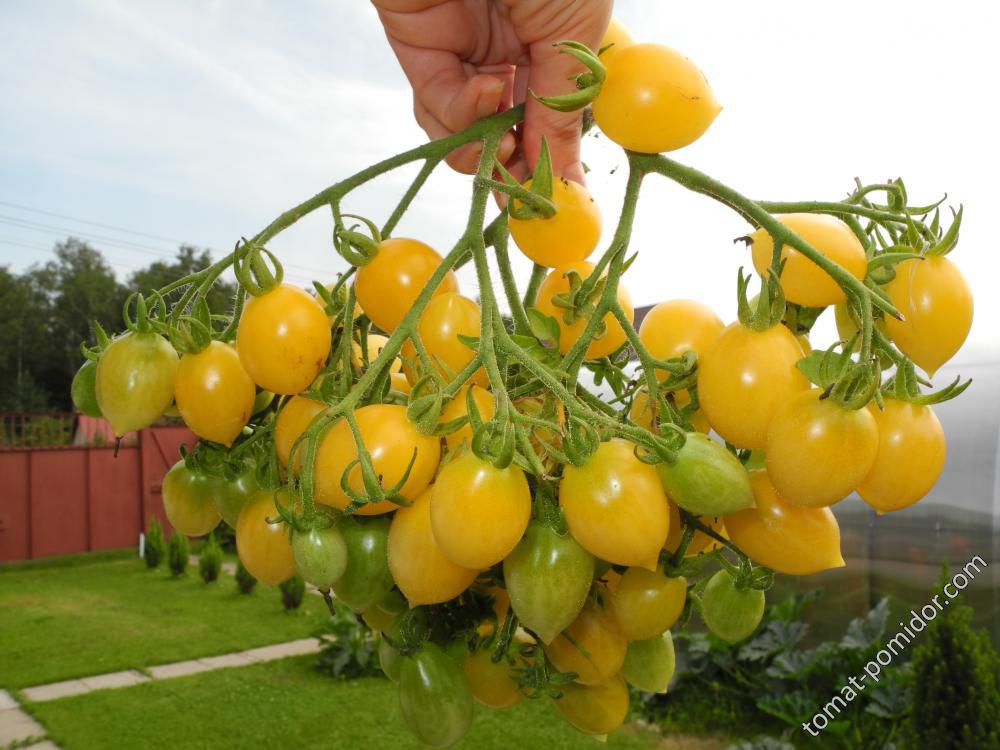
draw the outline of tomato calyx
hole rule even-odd
[[[362,216],[351,214],[338,214],[333,236],[333,244],[335,249],[347,262],[356,267],[365,265],[371,261],[377,253],[382,239],[379,229],[372,221]],[[362,222],[368,230],[369,235],[359,231],[357,223],[346,228],[342,223],[342,218],[352,218]]]
[[[573,78],[577,90],[568,94],[549,96],[539,96],[529,89],[529,94],[539,102],[552,109],[562,112],[572,112],[583,108],[596,99],[601,90],[607,74],[606,68],[595,53],[585,45],[575,41],[567,40],[553,43],[560,53],[569,55],[583,64],[588,70]]]
[[[233,270],[242,289],[251,295],[257,297],[262,296],[280,285],[283,279],[283,267],[274,254],[265,247],[241,237],[234,251]],[[268,267],[265,256],[273,267],[273,271]]]
[[[546,219],[555,215],[557,210],[553,199],[553,168],[547,140],[544,135],[541,140],[540,152],[530,182],[530,186],[520,184],[499,161],[495,160],[494,166],[501,179],[500,183],[489,181],[490,186],[508,194],[513,199],[508,201],[506,211],[511,218],[519,220]]]
[[[743,326],[758,332],[767,330],[781,323],[785,315],[786,303],[779,279],[785,261],[780,261],[775,272],[775,265],[770,266],[767,276],[761,279],[761,290],[756,299],[756,305],[752,307],[748,299],[747,294],[752,276],[744,273],[742,266],[738,271],[737,299],[738,307],[738,319]],[[782,245],[781,240],[775,240],[774,245],[779,258]]]
[[[813,383],[823,390],[820,399],[829,398],[843,407],[852,410],[863,408],[875,398],[880,386],[881,367],[877,356],[857,361],[851,356],[856,342],[856,337],[845,344],[838,342],[825,351],[813,351],[798,361],[797,368]]]
[[[940,389],[926,394],[921,394],[920,385],[930,386],[929,382],[918,376],[914,365],[911,361],[907,360],[898,365],[893,377],[884,384],[881,391],[883,395],[897,400],[925,406],[941,403],[955,398],[965,391],[972,383],[972,379],[961,382],[961,376],[957,376],[952,382]]]
[[[190,315],[182,315],[168,323],[166,327],[167,337],[173,347],[181,354],[195,354],[206,348],[212,342],[214,333],[212,316],[207,303],[204,297],[198,297]]]

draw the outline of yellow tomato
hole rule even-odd
[[[459,393],[443,408],[440,422],[446,423],[468,416],[467,403],[467,390],[470,386],[472,390],[472,397],[482,421],[488,421],[493,417],[495,407],[493,395],[487,390],[476,385],[462,387]],[[453,450],[464,442],[470,446],[473,434],[470,424],[467,424],[444,437],[448,448]]]
[[[458,338],[459,335],[478,338],[481,332],[481,308],[474,301],[456,293],[444,293],[433,298],[422,313],[417,328],[420,339],[440,375],[447,381],[459,373],[475,356],[475,352]],[[420,363],[413,343],[408,339],[402,347],[403,369],[411,383],[417,382]],[[484,387],[489,383],[484,368],[479,368],[471,378],[471,382]]]
[[[512,551],[523,535],[531,515],[531,491],[523,471],[514,464],[499,469],[466,450],[448,463],[440,472],[435,482],[431,499],[431,519],[435,540],[442,553],[451,561],[466,568],[485,569],[501,561]]]
[[[180,360],[174,385],[177,408],[188,427],[201,438],[228,446],[241,434],[253,411],[256,390],[253,382],[242,366],[239,356],[233,346],[213,340],[207,347],[198,352],[186,354]]]
[[[654,44],[635,44],[619,50],[606,61],[607,75],[600,92],[592,105],[595,122],[611,140],[627,149],[647,153],[655,153],[679,149],[695,141],[707,130],[721,109],[703,73],[688,59],[672,48]]]
[[[600,53],[600,57],[602,61],[606,62],[612,58],[616,53],[624,48],[633,44],[634,40],[628,29],[619,21],[615,18],[611,18],[609,24],[602,40],[597,49]]]
[[[840,220],[829,215],[803,213],[780,216],[780,221],[828,259],[840,266],[857,279],[863,279],[867,272],[867,260],[863,246],[848,226]],[[780,255],[786,261],[780,278],[782,290],[788,301],[810,307],[822,307],[843,302],[846,298],[844,291],[825,271],[797,250],[785,244]],[[751,234],[753,263],[758,273],[765,276],[771,263],[774,248],[771,236],[762,228]]]
[[[587,601],[577,618],[559,635],[545,647],[545,653],[559,671],[577,673],[577,682],[587,685],[599,684],[616,675],[623,663],[627,647],[627,640],[607,600],[601,606],[592,595]]]
[[[437,469],[440,458],[440,442],[438,438],[421,434],[406,417],[405,406],[385,404],[373,404],[358,409],[355,414],[362,440],[371,457],[374,470],[384,488],[393,487],[402,479],[412,458],[413,464],[399,494],[404,498],[412,501],[429,486]],[[359,457],[350,426],[342,418],[327,433],[317,450],[315,473],[315,501],[343,510],[351,501],[340,485],[343,472]],[[376,515],[392,511],[399,506],[389,501],[364,504],[357,512],[363,515]],[[365,494],[361,466],[355,462],[349,473],[348,485],[353,491]]]
[[[635,567],[628,568],[622,576],[616,591],[612,595],[615,616],[624,634],[629,641],[644,640],[660,635],[674,624],[683,610],[687,596],[687,583],[684,577],[666,577],[661,566],[654,571]]]
[[[440,255],[427,245],[417,240],[404,238],[391,238],[381,242],[375,255],[368,263],[358,268],[355,281],[355,291],[357,300],[368,317],[381,331],[390,332],[396,328],[411,308],[422,290],[443,260]],[[435,295],[458,291],[458,282],[453,272],[449,271],[435,290]]]
[[[793,506],[779,495],[765,470],[757,470],[750,473],[756,506],[726,516],[726,526],[730,539],[754,561],[780,573],[799,576],[845,566],[840,547],[840,529],[832,512],[828,507],[818,508]]]
[[[274,437],[274,443],[277,455],[282,466],[287,467],[292,447],[297,439],[301,436],[312,421],[325,407],[324,402],[301,396],[294,396],[283,404],[275,420]],[[301,459],[305,451],[305,445],[300,445],[296,452],[295,472],[301,465]]]
[[[494,663],[489,649],[481,649],[466,656],[463,667],[464,674],[475,699],[484,705],[496,709],[507,708],[520,702],[524,697],[517,684],[512,665],[506,658]]]
[[[563,179],[553,179],[551,199],[557,210],[553,216],[545,218],[518,219],[512,216],[508,220],[511,237],[525,255],[539,265],[553,267],[584,260],[598,244],[601,234],[601,217],[599,208],[584,186],[574,181]],[[532,182],[529,178],[523,187],[530,188]]]
[[[698,384],[699,404],[715,431],[726,441],[743,448],[764,449],[768,425],[778,407],[809,387],[809,382],[795,365],[802,356],[801,348],[791,331],[779,324],[759,333],[738,323],[728,326],[716,343],[705,353],[698,370]]]
[[[899,510],[915,503],[931,490],[941,473],[946,459],[946,438],[940,422],[930,406],[919,405],[886,397],[883,411],[872,405],[868,406],[878,427],[879,438],[878,449],[873,465],[856,490],[866,503],[881,513]]]
[[[888,315],[885,320],[886,328],[896,346],[931,377],[946,362],[960,349],[970,331],[973,315],[973,301],[970,289],[958,267],[945,257],[927,257],[922,259],[906,260],[896,266],[896,277],[884,287],[892,303],[905,318],[902,322]]]
[[[623,724],[627,714],[629,705],[629,691],[623,679],[618,675],[598,685],[583,685],[571,683],[560,686],[561,697],[555,700],[555,705],[565,720],[581,732],[599,737],[613,732]]]
[[[571,270],[578,272],[583,279],[588,278],[594,269],[594,264],[584,261],[559,266],[551,271],[539,287],[535,305],[538,311],[555,319],[560,327],[559,351],[564,354],[568,352],[583,333],[589,319],[586,315],[568,324],[564,317],[565,309],[555,306],[552,301],[555,296],[569,291],[570,287],[569,280],[566,275]],[[604,316],[605,331],[600,338],[596,338],[589,344],[585,355],[588,360],[608,356],[626,342],[626,334],[611,312]],[[633,317],[634,311],[630,295],[624,285],[619,284],[617,291],[617,299],[630,321]]]
[[[477,571],[464,568],[453,563],[444,555],[434,539],[431,524],[431,488],[416,498],[411,507],[401,508],[395,513],[390,527],[388,543],[388,557],[389,567],[396,584],[411,606],[441,603],[454,598],[467,589],[477,577]]]
[[[384,348],[388,341],[388,337],[383,335],[370,333],[367,336],[367,360],[370,365]],[[362,352],[360,343],[352,340],[352,352],[351,363],[356,367],[361,368],[364,364],[362,356]],[[390,373],[399,373],[402,369],[402,363],[399,357],[394,358],[389,367]]]
[[[629,418],[637,425],[653,431],[653,415],[652,408],[649,403],[648,392],[644,387],[637,391],[630,408]],[[702,410],[700,408],[688,417],[693,427],[698,431],[706,434],[710,431],[711,427]],[[672,392],[675,404],[679,409],[688,405],[691,401],[690,393],[686,390]]]
[[[696,301],[680,299],[660,302],[648,311],[639,328],[639,338],[653,357],[662,360],[678,357],[692,350],[700,358],[721,335],[726,326],[710,308]],[[665,380],[670,374],[666,371],[658,371],[659,380]]]

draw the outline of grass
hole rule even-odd
[[[426,748],[409,735],[399,713],[395,686],[386,679],[368,678],[344,682],[322,675],[311,667],[315,657],[301,657],[144,684],[136,687],[104,691],[28,706],[30,710],[48,730],[49,738],[66,750],[129,749],[164,750],[259,747],[307,749],[312,748]],[[526,700],[514,708],[494,712],[479,706],[471,732],[456,748],[495,750],[514,748],[557,750],[604,747],[610,750],[651,750],[660,738],[629,728],[612,735],[604,746],[568,727],[548,700]]]
[[[165,565],[150,571],[132,556],[102,555],[60,559],[49,565],[0,566],[0,687],[17,688],[125,669],[140,669],[159,664],[220,654],[310,636],[326,609],[319,597],[307,595],[299,612],[284,613],[278,590],[259,585],[250,596],[238,594],[234,579],[224,572],[214,584],[203,584],[194,565],[179,579],[170,578]]]

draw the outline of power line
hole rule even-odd
[[[109,224],[84,219],[42,209],[35,208],[21,204],[0,200],[0,205],[34,213],[58,218],[125,233],[157,240],[174,243],[179,245],[184,243],[184,241]]]

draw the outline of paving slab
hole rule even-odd
[[[5,690],[0,690],[0,711],[19,707],[19,705],[10,694],[10,693]]]
[[[43,727],[34,720],[29,714],[18,708],[10,708],[0,712],[0,748],[16,743],[22,743],[31,738],[42,739],[46,733]]]
[[[241,653],[230,653],[217,656],[204,658],[199,660],[210,669],[226,668],[244,666],[253,663]]]
[[[89,690],[95,690],[126,687],[149,681],[150,678],[135,670],[126,670],[124,671],[109,673],[87,677],[80,680],[87,686]]]
[[[241,653],[253,663],[257,663],[318,652],[321,646],[320,642],[314,638],[305,638],[300,640],[256,648]]]
[[[81,680],[77,679],[47,684],[23,689],[21,693],[27,701],[42,702],[89,692],[90,688]]]
[[[39,743],[33,744],[23,749],[25,750],[62,750],[55,743],[49,740],[46,740]]]
[[[175,663],[160,665],[149,668],[149,672],[153,679],[165,679],[185,676],[211,670],[212,668],[200,660],[195,659]]]

